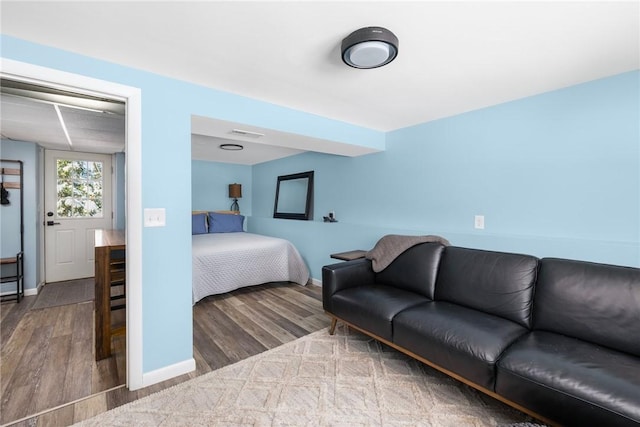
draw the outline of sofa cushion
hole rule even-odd
[[[458,374],[485,388],[494,390],[495,364],[506,347],[529,330],[509,320],[443,301],[434,301],[415,306],[399,313],[393,320],[393,342],[398,345],[442,367]]]
[[[392,341],[392,320],[396,314],[405,309],[429,300],[425,297],[415,293],[383,285],[372,284],[365,286],[351,288],[336,292],[331,298],[332,314],[352,324],[389,341]]]
[[[376,274],[376,283],[383,284],[418,293],[430,299],[434,299],[434,294],[437,272],[441,257],[445,247],[439,243],[421,243],[410,248],[401,254],[388,266],[383,270]]]
[[[536,288],[533,329],[545,330],[571,336],[640,356],[640,269],[561,259],[546,258],[541,260],[539,278]]]
[[[640,421],[640,360],[630,355],[566,336],[542,331],[533,331],[509,347],[498,363],[497,371],[496,392],[515,402],[523,405],[564,425],[637,425]]]
[[[525,327],[531,327],[531,312],[534,284],[536,280],[538,259],[533,256],[453,247],[446,247],[440,265],[436,286],[435,299],[455,303],[514,321]]]

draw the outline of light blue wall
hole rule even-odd
[[[192,202],[192,209],[209,211],[220,210],[228,210],[233,202],[228,196],[228,185],[234,183],[242,184],[242,198],[238,200],[242,215],[246,216],[250,216],[252,211],[251,166],[204,161],[192,161],[192,176],[191,180]]]
[[[347,158],[308,153],[255,166],[253,170],[253,214],[249,231],[290,238],[300,250],[311,268],[312,277],[320,279],[322,265],[334,262],[328,254],[353,249],[370,249],[383,234],[439,234],[449,239],[454,245],[568,258],[640,267],[640,72],[631,72],[616,76],[387,133],[387,151],[356,158]],[[315,222],[272,219],[276,176],[315,169]],[[320,221],[331,209],[336,212],[339,223],[325,224]],[[485,215],[485,230],[474,230],[475,214]]]
[[[540,256],[561,256],[639,266],[639,191],[638,71],[386,134],[218,91],[4,36],[0,40],[3,57],[141,88],[142,94],[142,202],[143,208],[165,207],[168,226],[142,230],[143,354],[143,372],[148,372],[192,358],[191,255],[190,213],[192,205],[191,185],[190,118],[194,114],[381,149],[388,151],[356,158],[338,157],[311,153],[252,167],[251,179],[251,200],[249,230],[290,238],[299,248],[317,279],[322,265],[332,262],[328,253],[356,248],[369,249],[381,235],[391,232],[443,234],[456,245],[531,253]],[[315,169],[315,219],[334,209],[340,222],[331,224],[272,219],[276,176]],[[473,230],[473,214],[486,214],[487,229],[482,231]]]
[[[0,158],[23,161],[23,190],[11,189],[9,199],[12,204],[0,206],[0,223],[1,257],[14,257],[20,248],[19,224],[20,192],[23,191],[24,239],[24,290],[35,290],[40,279],[38,266],[40,261],[38,247],[39,236],[38,213],[38,154],[39,150],[36,144],[28,142],[0,140]],[[15,282],[10,282],[2,285],[1,292],[7,292],[15,291]],[[1,167],[14,168],[20,167],[15,163],[3,163]]]
[[[192,114],[211,117],[315,137],[381,149],[385,143],[385,134],[333,120],[167,78],[141,71],[2,35],[0,42],[2,57],[140,88],[142,95],[142,208],[166,208],[166,227],[145,228],[142,233],[143,357],[143,372],[149,372],[188,360],[192,357],[191,252],[191,179],[190,124]]]

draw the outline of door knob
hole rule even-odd
[[[47,221],[47,226],[59,225],[61,223],[52,221]]]

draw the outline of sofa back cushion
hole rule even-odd
[[[376,283],[382,284],[418,293],[430,299],[434,300],[434,290],[438,268],[444,248],[443,244],[437,243],[421,243],[410,248],[401,254],[388,266],[383,270],[376,274]]]
[[[534,303],[533,328],[558,333],[640,356],[640,269],[579,261],[549,258],[543,258],[540,264],[540,270]]]
[[[449,246],[445,249],[438,274],[434,299],[451,302],[511,320],[527,328],[531,327],[531,310],[533,299],[533,292],[537,274],[538,259],[534,256],[462,248]]]

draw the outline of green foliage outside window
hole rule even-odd
[[[59,159],[57,162],[57,211],[58,217],[76,218],[81,217],[102,217],[103,173],[103,166],[102,162],[85,161],[77,160],[67,160]]]

